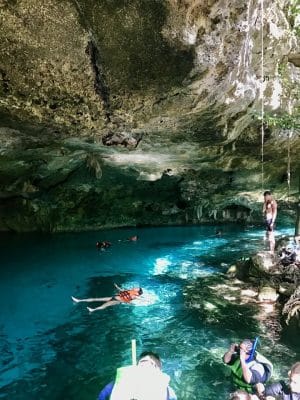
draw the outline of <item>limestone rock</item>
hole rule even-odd
[[[276,302],[276,299],[277,301],[279,295],[278,294],[276,290],[276,289],[273,288],[268,286],[264,286],[259,289],[258,298],[259,301],[262,302]]]
[[[300,81],[299,64],[299,42],[289,14],[289,4],[285,1],[266,0],[263,20],[260,13],[261,1],[177,1],[133,0],[129,3],[109,0],[50,0],[42,4],[37,0],[1,1],[0,10],[0,193],[0,230],[75,230],[127,225],[176,224],[222,221],[238,221],[242,223],[261,223],[261,131],[260,111],[262,80],[266,114],[285,114],[290,104],[295,113],[299,104],[296,91]],[[287,195],[286,177],[288,132],[265,125],[264,163],[265,186],[273,188],[280,199],[279,220],[293,221],[297,198],[292,194],[289,199],[290,209],[285,210]],[[300,142],[297,129],[290,138],[291,178],[290,193],[296,193],[298,182],[295,172],[299,166]],[[261,76],[261,31],[264,39],[264,77]]]
[[[250,267],[249,272],[250,275],[256,277],[263,277],[272,273],[272,270],[276,264],[277,260],[278,262],[276,255],[269,253],[271,252],[262,251],[251,257],[251,263]]]

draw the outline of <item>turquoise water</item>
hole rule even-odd
[[[231,387],[226,368],[222,363],[221,358],[230,342],[245,337],[253,337],[261,332],[256,319],[254,306],[245,305],[226,307],[218,318],[209,318],[199,309],[189,306],[188,293],[193,291],[195,281],[203,285],[203,296],[210,296],[209,282],[217,282],[230,263],[263,247],[263,231],[256,228],[245,229],[235,226],[222,227],[222,237],[215,237],[216,226],[202,227],[177,227],[117,230],[88,233],[45,235],[30,234],[26,235],[1,234],[1,265],[0,294],[1,298],[0,333],[0,398],[17,400],[54,399],[82,400],[95,399],[100,389],[114,377],[116,367],[131,363],[131,339],[136,339],[138,352],[149,350],[157,351],[162,357],[164,370],[171,376],[171,381],[179,400],[208,399],[226,399]],[[113,282],[125,287],[140,286],[145,290],[144,303],[135,305],[120,305],[89,314],[84,303],[73,304],[69,296],[86,297],[110,296],[114,291]],[[284,374],[299,355],[299,342],[285,330],[274,342],[268,337],[261,339],[261,350],[271,356],[277,374]],[[108,251],[97,251],[95,246],[96,240],[108,240],[114,244]],[[137,233],[141,239],[137,243],[119,241]]]

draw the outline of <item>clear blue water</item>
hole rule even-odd
[[[226,265],[263,247],[263,231],[256,228],[243,229],[237,226],[222,227],[223,237],[215,237],[216,227],[200,227],[180,227],[116,230],[88,233],[46,235],[40,234],[15,235],[2,234],[1,238],[0,323],[0,398],[14,400],[57,399],[80,400],[95,399],[100,389],[113,378],[117,367],[131,363],[131,339],[136,339],[138,352],[149,350],[157,351],[162,356],[164,369],[170,376],[179,399],[226,399],[231,387],[226,368],[222,364],[221,358],[230,342],[248,336],[252,337],[260,333],[255,314],[254,306],[227,307],[219,321],[203,317],[203,311],[189,307],[184,292],[194,289],[192,284],[208,278],[217,283]],[[125,287],[140,286],[145,289],[145,304],[137,306],[121,304],[89,315],[85,303],[73,304],[69,296],[86,297],[110,296],[114,291],[113,282]],[[284,331],[277,341],[272,343],[272,356],[278,373],[286,373],[288,368],[299,356],[299,345],[293,333]],[[107,251],[97,251],[95,246],[96,240],[110,240],[114,245]],[[137,243],[118,241],[137,233],[141,239]],[[270,342],[268,338],[260,345],[270,353]],[[209,288],[205,287],[205,296],[209,295]],[[288,230],[280,233],[292,233]]]

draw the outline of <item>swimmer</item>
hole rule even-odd
[[[138,235],[133,235],[135,236],[132,236],[126,239],[128,241],[133,241],[134,242],[138,240],[138,238],[139,240]]]
[[[110,247],[111,247],[112,243],[111,245],[111,242],[107,241],[103,241],[101,242],[97,241],[96,244],[97,249],[100,250],[104,250]]]
[[[91,312],[104,309],[108,307],[122,303],[130,303],[137,298],[141,296],[143,292],[142,288],[122,289],[118,285],[114,284],[119,292],[115,295],[110,297],[94,298],[79,299],[75,297],[71,297],[75,303],[84,302],[104,302],[101,306],[95,308],[87,307],[88,311]]]

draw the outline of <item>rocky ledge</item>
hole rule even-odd
[[[294,220],[298,191],[300,139],[297,124],[292,131],[288,123],[274,127],[269,116],[297,115],[299,108],[299,41],[297,23],[288,0],[266,0],[262,11],[260,1],[236,0],[181,1],[134,0],[129,3],[121,0],[50,0],[42,3],[36,0],[0,0],[0,230],[26,231],[31,230],[61,231],[158,224],[179,224],[238,220],[252,223],[261,220],[261,189],[274,189],[281,211],[279,217],[289,222]],[[263,126],[260,119],[262,95],[266,118]],[[264,54],[262,59],[262,38]]]

